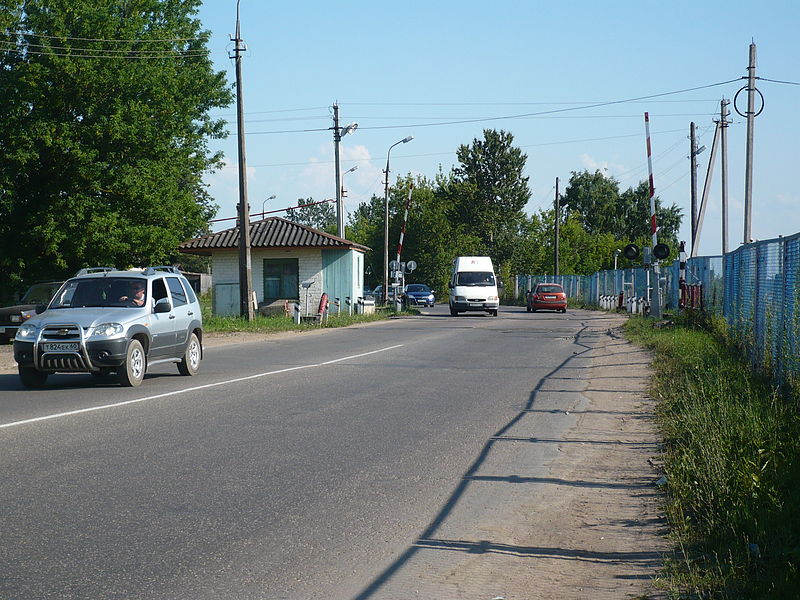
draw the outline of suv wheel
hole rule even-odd
[[[18,371],[22,384],[27,388],[35,389],[43,387],[48,377],[48,373],[36,370],[35,368],[18,366]]]
[[[138,386],[142,383],[146,369],[146,357],[141,343],[138,340],[134,339],[129,343],[124,364],[120,366],[117,372],[117,377],[120,385],[124,387],[134,387]]]
[[[178,366],[179,374],[187,376],[194,376],[199,370],[199,365],[201,357],[201,347],[196,334],[192,333],[189,338],[189,341],[186,350],[182,359]]]

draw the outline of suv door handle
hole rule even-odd
[[[176,318],[174,314],[170,314],[172,315],[169,315],[169,319],[174,319]]]
[[[191,311],[190,310],[187,314],[189,315],[187,316],[193,316],[193,312]]]

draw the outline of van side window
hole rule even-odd
[[[182,306],[187,304],[187,299],[186,294],[181,284],[180,280],[176,277],[168,277],[167,282],[172,298],[174,307]]]

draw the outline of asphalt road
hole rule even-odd
[[[492,436],[530,407],[540,380],[560,369],[569,380],[569,361],[581,349],[580,336],[593,312],[527,314],[523,308],[503,307],[497,319],[479,314],[452,318],[441,305],[421,316],[208,349],[197,377],[180,377],[173,366],[156,367],[140,388],[126,389],[82,375],[53,375],[44,391],[23,390],[15,373],[0,374],[0,599],[380,598],[383,587],[402,566],[403,555],[422,533],[441,526],[455,513],[462,520],[485,507],[460,505],[457,488]],[[543,417],[541,435],[556,440],[567,424]],[[535,449],[544,477],[552,444]]]

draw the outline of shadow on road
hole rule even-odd
[[[356,596],[355,600],[366,600],[378,593],[422,550],[436,550],[474,554],[491,553],[510,554],[525,557],[550,557],[581,560],[592,562],[626,562],[652,566],[660,565],[661,555],[656,552],[599,552],[562,548],[519,546],[495,543],[483,540],[475,541],[437,539],[437,533],[473,483],[478,482],[494,481],[511,484],[518,483],[540,483],[564,486],[634,490],[640,495],[651,495],[656,493],[650,480],[638,480],[632,484],[626,484],[590,481],[569,481],[561,479],[509,476],[482,476],[477,474],[497,445],[521,439],[508,434],[527,414],[538,411],[534,406],[537,396],[551,379],[563,379],[557,376],[575,360],[590,358],[586,354],[595,349],[586,343],[583,339],[598,339],[595,330],[587,335],[588,325],[584,326],[575,337],[575,344],[582,348],[555,368],[538,382],[524,408],[486,442],[478,456],[463,475],[458,485],[443,506],[417,540]],[[525,438],[520,441],[535,443],[554,443],[562,440]],[[595,441],[590,443],[627,444],[621,441]],[[581,440],[568,440],[577,444]]]

